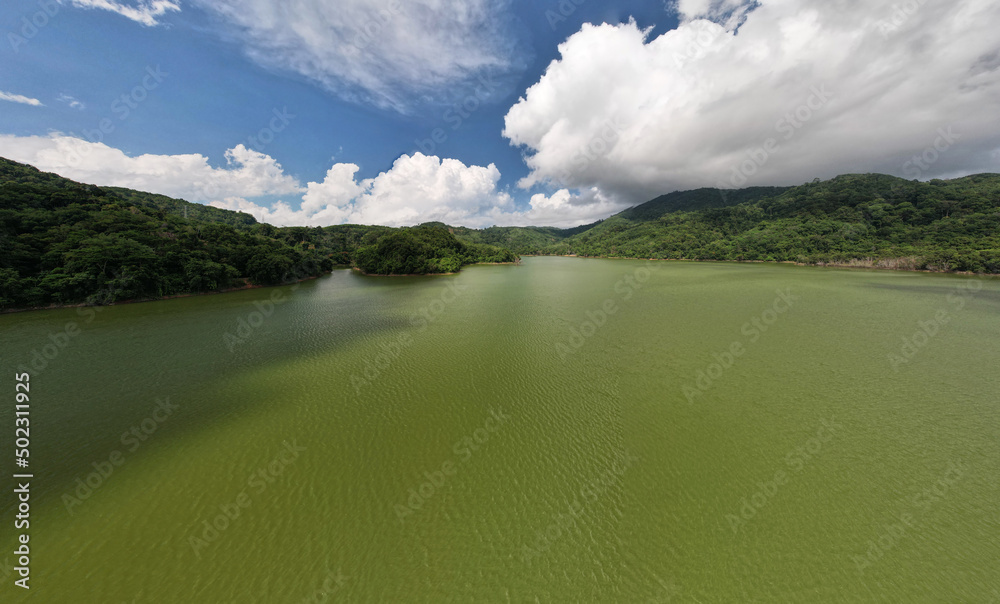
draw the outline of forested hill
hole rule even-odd
[[[706,189],[671,194],[620,213],[583,232],[560,239],[536,253],[610,257],[753,261],[789,261],[810,264],[830,264],[928,270],[1000,273],[1000,174],[984,174],[951,180],[911,181],[882,174],[848,175],[789,188],[728,190]],[[515,253],[534,253],[515,246]]]
[[[513,262],[518,258],[507,249],[459,241],[447,229],[432,226],[401,229],[347,225],[323,228],[290,227],[281,228],[259,223],[250,215],[130,190],[81,184],[0,157],[0,310],[78,303],[105,304],[123,300],[149,299],[259,285],[272,285],[320,275],[339,265],[356,265],[366,272],[383,274],[455,272],[463,266],[481,262]]]
[[[279,283],[320,275],[335,266],[354,266],[369,274],[416,274],[456,272],[470,263],[517,261],[517,254],[745,261],[790,261],[803,263],[1000,273],[1000,174],[984,174],[951,180],[913,181],[878,174],[848,175],[795,187],[761,187],[736,190],[701,189],[668,194],[599,222],[571,229],[536,227],[494,227],[478,230],[433,223],[402,229],[353,225],[279,228],[258,222],[250,215],[126,189],[86,185],[0,158],[0,309],[39,307],[55,304],[106,303]]]
[[[668,213],[687,211],[697,211],[755,202],[765,198],[779,195],[790,189],[790,187],[753,187],[739,190],[723,190],[711,188],[675,192],[662,196],[620,213],[620,217],[634,221],[655,220]]]

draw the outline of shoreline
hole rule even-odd
[[[189,293],[153,298],[122,300],[107,304],[89,304],[85,302],[72,304],[52,305],[41,307],[35,307],[0,310],[0,315],[13,314],[25,312],[79,308],[95,308],[128,305],[205,296],[211,296],[250,290],[289,286],[318,279],[331,273],[324,273],[324,275],[309,277],[285,283],[270,285],[252,285],[248,284],[241,287],[231,288],[206,292]]]
[[[540,258],[565,258],[650,261],[663,262],[680,262],[793,265],[802,267],[889,271],[946,275],[973,276],[1000,278],[1000,273],[982,273],[906,268],[883,266],[868,266],[844,263],[833,263],[813,264],[789,261],[737,260],[650,258],[540,254],[522,254],[521,257]],[[321,275],[274,285],[251,285],[208,292],[189,293],[155,298],[123,300],[100,305],[80,303],[0,310],[0,316],[26,312],[75,308],[116,306],[215,295],[275,287],[283,287],[318,279],[322,276],[329,275],[332,271]],[[349,270],[365,277],[408,277],[453,276],[461,272],[412,274],[394,274],[386,275],[365,273],[356,267],[339,266],[333,270]],[[519,262],[509,263],[478,263],[465,266],[518,266]]]
[[[461,271],[445,273],[428,273],[406,274],[379,274],[367,273],[357,267],[350,267],[351,271],[367,277],[414,277],[437,276],[451,276],[460,274]],[[508,266],[506,265],[516,266],[520,262],[508,262],[506,263],[476,263],[463,266],[463,269],[470,266]]]
[[[414,277],[437,276],[446,276],[459,274],[458,272],[442,273],[428,273],[406,274],[383,274],[367,273],[357,267],[351,267],[350,270],[354,273],[367,277]]]
[[[665,262],[731,263],[736,264],[758,264],[791,265],[803,267],[822,268],[833,268],[867,270],[889,271],[934,274],[991,277],[1000,277],[1000,273],[980,273],[964,271],[934,270],[884,266],[829,262],[825,263],[806,263],[791,261],[737,260],[695,259],[604,256],[587,256],[572,254],[568,255],[546,254],[522,254],[523,257],[547,257],[618,260],[635,260]]]
[[[17,308],[0,310],[0,316],[10,314],[37,311],[92,307],[105,307],[154,302],[203,296],[208,296],[275,287],[283,287],[318,279],[322,276],[329,275],[332,271],[320,275],[273,285],[250,285],[207,292],[188,293],[154,298],[133,299],[117,301],[109,304],[89,304],[85,302],[69,304],[57,304],[39,307]],[[341,265],[335,266],[333,270],[349,270],[368,277],[414,277],[456,275],[460,273],[435,273],[400,275],[396,274],[390,275],[368,274],[355,267]],[[478,263],[468,266],[487,265],[515,265],[519,263]]]

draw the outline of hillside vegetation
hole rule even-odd
[[[81,303],[104,304],[124,300],[148,299],[253,286],[273,285],[321,275],[337,265],[359,265],[365,272],[382,274],[395,273],[455,272],[465,265],[480,262],[510,262],[518,259],[511,252],[487,245],[462,243],[444,228],[395,229],[349,225],[323,228],[279,227],[258,223],[252,216],[137,191],[80,184],[15,162],[0,160],[0,309],[25,308]]]
[[[600,222],[571,229],[562,229],[551,227],[503,227],[495,226],[480,230],[471,229],[463,227],[448,227],[458,238],[471,243],[477,243],[498,246],[512,250],[519,254],[540,254],[554,245],[573,235],[584,232],[600,224]]]
[[[795,187],[760,187],[737,190],[701,189],[668,194],[594,224],[568,229],[541,227],[493,227],[481,230],[430,223],[406,229],[353,225],[279,228],[258,222],[250,215],[126,189],[85,185],[0,158],[0,309],[39,307],[56,304],[105,303],[274,284],[321,275],[336,266],[352,266],[374,275],[451,273],[473,263],[516,262],[519,254],[737,261],[777,261],[926,270],[1000,273],[1000,174],[983,174],[945,181],[917,182],[878,174],[848,175]]]
[[[543,254],[674,259],[750,261],[788,261],[809,264],[835,264],[928,270],[1000,273],[1000,174],[985,174],[945,181],[920,182],[872,174],[841,176],[831,180],[782,189],[748,189],[730,192],[710,189],[672,194],[620,213],[583,232],[563,238],[538,252]],[[515,253],[531,253],[522,248],[514,247]]]

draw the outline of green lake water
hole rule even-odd
[[[43,311],[0,316],[0,387],[8,391],[0,418],[0,449],[3,453],[0,601],[57,603],[388,602],[971,602],[1000,604],[1000,281],[967,277],[761,265],[525,258],[522,266],[475,266],[449,277],[367,278],[345,270],[299,286],[91,309]],[[31,364],[31,591],[16,588],[13,478],[14,373]]]

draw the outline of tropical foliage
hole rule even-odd
[[[610,257],[747,261],[784,261],[805,263],[884,266],[897,268],[1000,273],[1000,174],[984,174],[952,180],[911,181],[884,175],[849,175],[792,188],[762,188],[731,191],[712,189],[675,193],[622,212],[582,232],[567,235],[538,250],[535,244],[511,247],[515,252]]]
[[[358,253],[364,250],[362,268],[371,274],[453,272],[468,264],[478,262],[509,262],[517,259],[512,253],[489,246],[461,243],[445,229],[432,227],[405,230],[349,225],[324,228],[279,227],[258,223],[252,216],[137,191],[80,184],[15,162],[0,160],[0,308],[20,308],[77,303],[110,303],[121,300],[148,299],[258,285],[271,285],[317,276],[339,265],[354,265]]]
[[[258,222],[250,215],[132,190],[81,184],[0,158],[0,309],[79,303],[107,303],[128,299],[146,299],[259,285],[270,285],[320,275],[336,266],[353,266],[374,275],[452,273],[469,264],[516,262],[519,254],[538,254],[738,261],[776,261],[991,273],[1000,273],[1000,174],[984,174],[951,180],[911,181],[884,175],[849,175],[789,188],[705,189],[668,194],[595,224],[569,229],[534,227],[494,227],[478,230],[433,223],[402,229],[353,225],[279,228]]]

